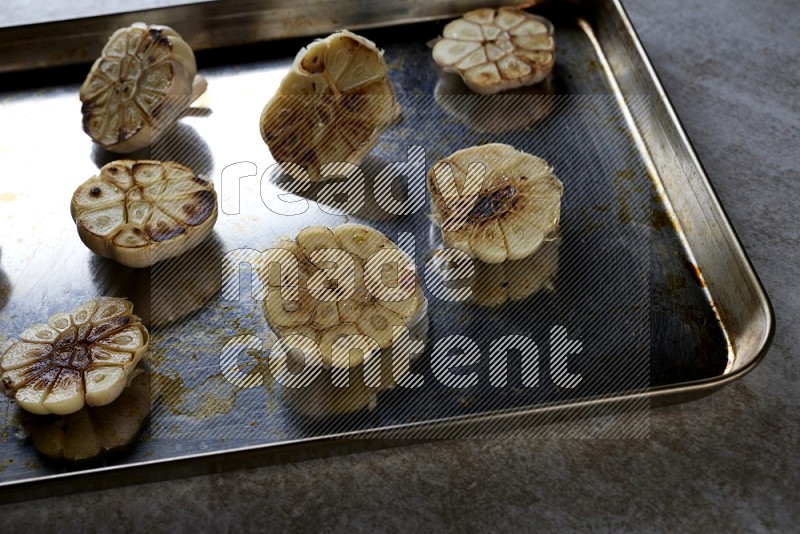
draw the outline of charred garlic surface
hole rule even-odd
[[[414,262],[383,234],[367,226],[356,224],[345,224],[333,229],[320,226],[308,227],[301,231],[295,240],[283,240],[274,250],[279,251],[268,261],[275,262],[268,272],[268,293],[264,308],[268,324],[281,338],[298,334],[313,343],[302,344],[304,340],[296,336],[300,350],[311,350],[327,367],[350,368],[359,366],[372,351],[389,348],[396,341],[394,327],[408,326],[417,320],[425,301],[415,270]],[[337,341],[344,336],[360,336],[359,348],[363,349],[356,358],[338,348]],[[297,287],[298,299],[290,299],[286,290],[290,286]],[[287,267],[287,259],[299,266],[296,277]],[[274,267],[278,261],[281,265],[280,276]]]
[[[427,181],[434,209],[434,217],[441,227],[445,246],[462,250],[472,257],[487,263],[497,263],[525,258],[537,250],[546,238],[558,227],[563,186],[545,160],[502,144],[489,144],[461,150],[434,164],[428,174]]]
[[[129,153],[150,145],[161,130],[173,123],[190,104],[205,91],[206,81],[196,74],[196,63],[193,51],[177,32],[167,26],[147,25],[140,22],[116,31],[110,38],[80,89],[84,130],[95,141],[109,151],[120,153]]]
[[[147,352],[149,340],[148,332],[133,313],[131,303],[121,298],[100,298],[83,304],[70,313],[59,313],[52,316],[46,324],[36,324],[26,330],[5,350],[0,361],[3,388],[8,395],[14,397],[21,408],[33,414],[68,414],[79,411],[84,405],[103,406],[115,400],[125,388],[136,365]]]
[[[459,74],[469,88],[477,93],[490,94],[540,82],[551,72],[555,62],[554,26],[546,19],[512,7],[502,7],[498,9],[484,8],[471,11],[446,25],[443,31],[443,37],[434,45],[433,56],[436,63],[446,71]]]
[[[347,162],[357,165],[376,143],[380,134],[400,114],[400,108],[388,75],[388,69],[381,52],[373,42],[347,31],[340,31],[301,49],[276,93],[263,109],[260,121],[261,134],[275,161],[293,163],[306,168],[309,180],[318,182],[328,176],[334,179],[335,166],[326,174],[322,165]]]
[[[111,258],[128,267],[145,267],[167,258],[177,256],[201,243],[212,230],[217,217],[217,199],[212,183],[181,164],[170,162],[119,160],[105,165],[98,175],[85,182],[74,193],[71,204],[71,212],[81,238],[88,248],[99,255]]]

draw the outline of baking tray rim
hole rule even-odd
[[[413,442],[441,441],[473,436],[480,431],[480,425],[500,419],[515,421],[542,414],[555,415],[572,412],[579,415],[599,406],[635,404],[640,401],[666,400],[665,405],[699,399],[728,383],[737,380],[751,371],[758,363],[763,354],[750,364],[721,378],[705,379],[682,384],[678,391],[672,385],[649,388],[631,393],[578,400],[568,403],[553,403],[523,408],[514,408],[491,412],[450,417],[445,419],[393,425],[374,430],[356,430],[269,443],[160,459],[108,466],[4,482],[0,482],[0,503],[16,502],[37,495],[46,487],[52,491],[52,484],[57,483],[72,492],[97,489],[93,486],[83,487],[80,481],[103,481],[103,487],[116,487],[128,484],[126,475],[139,475],[137,484],[182,477],[180,469],[200,461],[207,466],[206,472],[199,472],[194,474],[210,474],[244,467],[237,460],[244,455],[262,459],[271,452],[287,451],[299,447],[318,447],[317,453],[336,442],[376,442],[378,449]],[[426,433],[445,429],[466,430],[466,434],[437,438]],[[676,401],[675,394],[686,395],[683,399]],[[255,461],[252,465],[263,465],[263,461]],[[315,458],[313,454],[306,458],[298,458],[298,460]],[[148,477],[148,473],[158,473]]]
[[[653,391],[662,390],[674,391],[680,393],[687,391],[715,390],[722,386],[741,378],[754,369],[763,359],[772,343],[775,330],[775,318],[774,309],[763,285],[726,211],[697,154],[693,144],[686,131],[638,35],[623,5],[622,0],[610,0],[618,13],[626,29],[647,72],[647,80],[652,84],[668,115],[671,123],[702,182],[709,193],[708,197],[712,203],[710,209],[719,213],[724,226],[720,231],[729,235],[733,251],[740,265],[744,267],[744,273],[757,296],[757,305],[764,318],[764,330],[755,348],[747,357],[741,367],[729,372],[727,370],[717,376],[705,379],[651,388]]]

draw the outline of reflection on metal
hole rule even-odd
[[[457,120],[464,122],[478,133],[497,133],[531,127],[548,116],[560,98],[554,80],[551,76],[536,85],[504,92],[499,95],[477,95],[469,90],[458,77],[452,74],[443,73],[436,85],[435,92],[436,101]]]

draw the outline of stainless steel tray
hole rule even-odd
[[[518,428],[552,428],[569,423],[586,435],[646,435],[649,406],[693,399],[743,376],[759,362],[771,340],[774,318],[767,298],[718,201],[619,2],[551,2],[531,8],[555,22],[558,46],[557,68],[546,85],[484,100],[465,94],[458,81],[437,71],[425,42],[439,35],[444,19],[487,2],[376,3],[335,1],[295,3],[280,0],[267,3],[242,1],[202,4],[0,30],[0,71],[11,71],[0,77],[0,168],[3,172],[0,206],[0,330],[5,338],[97,294],[130,296],[145,289],[166,290],[158,268],[138,273],[92,255],[80,242],[69,215],[68,200],[76,186],[114,157],[97,149],[81,131],[77,89],[109,32],[138,19],[175,26],[199,52],[197,64],[210,83],[196,116],[185,117],[165,142],[137,156],[177,159],[212,177],[219,187],[222,168],[237,162],[252,161],[259,175],[244,179],[239,214],[221,213],[213,238],[204,245],[214,259],[241,247],[265,249],[279,236],[292,235],[305,225],[353,220],[371,224],[395,238],[405,231],[416,236],[417,267],[424,273],[438,236],[424,209],[403,218],[375,218],[370,213],[330,214],[311,201],[309,212],[299,217],[279,217],[259,203],[258,178],[272,162],[257,130],[257,117],[307,35],[357,27],[384,49],[403,109],[403,121],[386,131],[365,166],[368,177],[390,162],[405,160],[407,145],[426,148],[426,166],[461,147],[488,142],[507,142],[547,158],[566,186],[553,287],[522,301],[491,309],[439,300],[430,295],[430,344],[413,367],[426,378],[425,387],[381,392],[376,410],[309,421],[286,407],[280,388],[269,380],[254,388],[239,388],[224,379],[220,359],[225,341],[238,334],[273,340],[256,300],[230,301],[220,292],[199,310],[165,326],[153,328],[150,361],[155,384],[151,422],[130,451],[97,464],[74,466],[43,460],[20,430],[14,402],[1,402],[0,481],[3,501],[56,491],[71,491],[396,444],[385,439],[439,438]],[[527,388],[512,369],[505,389],[488,383],[486,358],[476,364],[484,379],[467,390],[446,387],[431,377],[431,360],[436,341],[451,335],[472,335],[484,356],[493,340],[507,334],[528,334],[541,349],[540,384]],[[564,388],[547,378],[553,355],[546,349],[555,325],[583,344],[570,369],[583,377],[580,387]],[[488,106],[503,120],[485,124],[473,110]],[[598,433],[597,416],[619,415],[611,431]],[[284,184],[266,178],[265,195],[279,195]],[[510,356],[509,370],[521,365],[520,355]]]

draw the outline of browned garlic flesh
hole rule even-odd
[[[558,228],[563,186],[545,160],[503,144],[489,144],[463,149],[434,164],[428,174],[427,181],[434,210],[434,218],[440,223],[445,247],[461,249],[471,257],[487,263],[497,263],[525,258],[535,252],[549,235]]]
[[[84,405],[103,406],[113,402],[125,388],[136,365],[147,352],[149,340],[148,332],[133,313],[132,304],[125,299],[104,297],[82,304],[70,313],[58,313],[49,318],[47,324],[36,324],[28,328],[4,352],[0,361],[3,388],[8,395],[14,397],[21,408],[35,414],[69,414],[80,410]]]
[[[217,197],[212,183],[183,165],[173,162],[118,160],[105,165],[98,175],[83,183],[74,193],[71,204],[71,212],[81,238],[88,248],[99,255],[113,259],[124,265],[137,268],[149,266],[164,259],[176,256],[200,244],[211,232],[217,217]]]
[[[446,25],[443,31],[443,38],[437,41],[433,50],[433,57],[436,63],[446,71],[459,74],[467,86],[477,93],[490,94],[540,82],[552,71],[555,61],[554,26],[546,19],[512,7],[502,7],[498,9],[486,8],[473,10]]]
[[[366,154],[374,147],[382,131],[394,121],[401,111],[388,75],[388,69],[381,52],[373,42],[347,31],[340,31],[313,43],[299,51],[289,72],[283,79],[277,92],[263,109],[260,121],[261,134],[276,162],[292,163],[305,167],[310,181],[336,178],[334,164],[327,174],[322,166],[346,161],[357,166]]]
[[[95,141],[109,151],[120,153],[129,153],[151,145],[159,133],[176,121],[180,116],[206,89],[206,83],[202,76],[197,75],[195,57],[191,48],[176,31],[166,26],[149,25],[139,22],[128,27],[117,30],[110,38],[92,67],[80,90],[84,131]]]
[[[108,405],[95,407],[85,406],[76,412],[66,415],[33,415],[23,412],[21,418],[23,427],[29,434],[36,449],[44,455],[53,458],[79,462],[95,458],[106,452],[124,448],[134,442],[151,411],[150,374],[138,367],[129,387],[125,388],[118,398]]]

